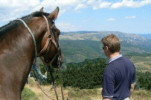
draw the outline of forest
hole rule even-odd
[[[102,77],[104,69],[106,65],[106,59],[102,58],[95,58],[97,59],[89,60],[85,60],[84,62],[76,63],[68,63],[63,69],[62,67],[61,73],[58,69],[54,69],[53,67],[53,73],[55,81],[57,85],[62,84],[63,84],[64,87],[74,87],[82,89],[91,89],[99,87],[103,86],[102,85]],[[140,89],[151,90],[151,73],[147,71],[145,72],[143,72],[139,70],[137,70],[136,75],[136,84],[135,88],[138,89]],[[47,68],[47,67],[41,64],[40,67],[41,72],[44,74],[46,74],[47,78],[45,81],[41,82],[42,85],[46,85],[52,83],[52,78],[51,80],[50,74],[47,70]],[[47,71],[47,75],[46,72],[46,70]]]

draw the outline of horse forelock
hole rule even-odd
[[[17,20],[14,20],[5,25],[1,27],[0,28],[0,37],[9,31],[13,29],[23,23]],[[34,12],[29,15],[25,16],[20,19],[24,19],[22,20],[27,21],[35,17],[42,17],[43,15],[48,16],[49,14],[49,13],[37,11],[38,12]]]

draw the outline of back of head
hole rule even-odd
[[[103,37],[101,41],[103,44],[105,48],[106,45],[109,49],[111,53],[119,52],[120,50],[120,42],[117,36],[113,34],[109,34],[111,35],[105,36],[104,39]]]

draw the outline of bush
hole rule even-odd
[[[35,96],[37,95],[36,94],[28,88],[25,87],[23,91],[21,96],[22,98],[22,100],[37,100],[39,98]]]
[[[73,63],[68,65],[66,70],[65,70],[61,73],[63,73],[63,86],[68,86],[77,87],[81,89],[85,89],[86,88],[91,89],[102,85],[102,78],[103,72],[106,62],[106,60],[104,59],[96,59],[94,60],[87,60],[84,62],[75,64]]]
[[[151,90],[151,73],[149,72],[137,72],[136,75],[136,80],[137,78],[136,83],[136,88],[139,89],[144,89]]]
[[[82,89],[86,88],[91,89],[102,85],[102,81],[103,71],[105,67],[106,63],[106,60],[102,58],[96,58],[98,59],[88,60],[83,61],[85,62],[77,63],[73,63],[67,64],[67,68],[63,70],[62,71],[62,77],[60,81],[59,76],[60,73],[59,70],[55,69],[52,69],[55,81],[57,84],[57,85],[61,83],[64,87],[69,86],[73,87],[77,87],[81,89]],[[48,70],[46,66],[40,65],[41,72],[44,74],[47,70],[47,80],[43,82],[44,86],[45,84],[49,84],[52,83],[52,78],[51,80],[50,72],[48,72]]]

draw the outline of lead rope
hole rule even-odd
[[[60,81],[61,84],[61,88],[62,100],[64,100],[63,85],[62,79],[61,66],[61,57],[59,56],[58,58],[59,62],[58,67],[59,65],[59,78],[61,82]]]
[[[48,69],[50,73],[53,83],[53,87],[55,92],[56,98],[58,100],[59,100],[58,97],[57,91],[56,90],[56,86],[54,80],[54,78],[52,72],[52,68],[51,70],[50,66],[48,66]]]
[[[36,48],[37,50],[36,42],[35,38],[32,32],[25,22],[23,22],[25,21],[19,18],[17,20],[21,21],[27,29],[31,35],[33,39],[35,47],[35,58],[34,65],[36,62],[37,52]]]
[[[42,88],[37,80],[37,84],[41,91],[50,99],[52,98],[48,95],[47,94]],[[34,69],[33,72],[34,76],[38,79],[38,77],[36,75]]]

